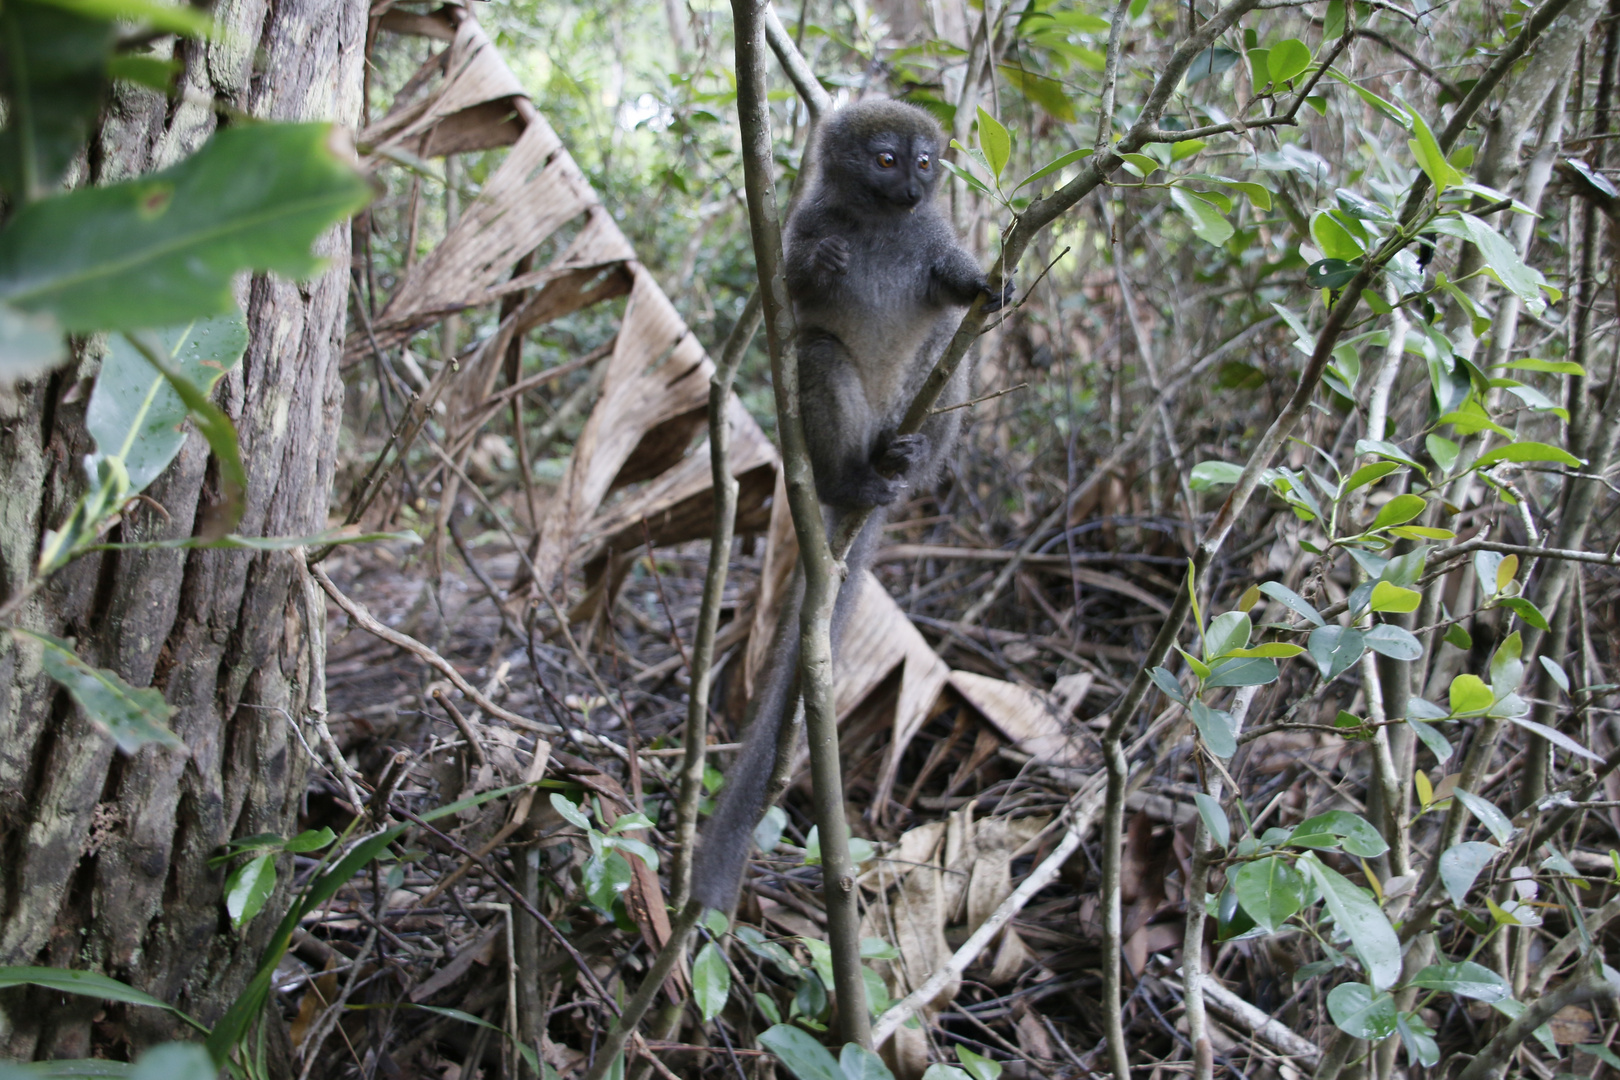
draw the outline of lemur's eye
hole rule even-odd
[[[919,155],[917,162],[917,166],[920,170],[925,171],[929,170],[931,163],[930,157],[927,153]]]
[[[893,168],[896,164],[896,158],[894,154],[889,152],[879,152],[876,159],[880,167],[886,169]]]

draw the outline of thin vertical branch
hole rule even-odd
[[[823,887],[842,1040],[870,1046],[870,1023],[859,951],[856,869],[849,852],[833,694],[830,631],[838,578],[812,476],[801,413],[794,322],[782,270],[782,244],[773,173],[773,154],[765,68],[765,4],[759,0],[733,0],[739,121],[747,202],[774,382],[786,488],[798,541],[805,588],[801,612],[800,680],[809,739],[813,792],[822,853]]]
[[[730,429],[729,409],[732,383],[741,360],[759,327],[762,307],[757,289],[750,297],[726,341],[710,384],[708,421],[714,512],[709,559],[691,660],[691,673],[680,790],[677,806],[671,884],[674,907],[683,909],[690,894],[691,864],[706,758],[707,724],[714,645],[734,530],[738,485],[729,467]]]

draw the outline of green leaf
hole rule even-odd
[[[1436,728],[1424,721],[1409,716],[1406,721],[1418,737],[1435,756],[1438,762],[1443,763],[1449,759],[1453,751],[1450,743]]]
[[[1304,647],[1290,643],[1272,642],[1249,648],[1231,649],[1228,655],[1241,658],[1291,658],[1305,652]]]
[[[798,1027],[783,1024],[774,1026],[757,1036],[760,1046],[772,1053],[800,1080],[847,1080],[837,1060],[809,1034]]]
[[[1324,259],[1310,265],[1306,271],[1306,285],[1314,289],[1340,289],[1349,283],[1360,270],[1360,266],[1340,259]]]
[[[286,842],[282,847],[289,852],[300,853],[317,850],[322,850],[335,841],[336,836],[330,828],[324,827],[318,830],[307,830],[298,834]]]
[[[231,276],[243,269],[271,271],[302,280],[322,268],[308,250],[315,238],[368,201],[372,190],[360,174],[331,148],[332,128],[325,124],[254,124],[224,128],[192,156],[167,170],[123,183],[76,190],[22,206],[0,237],[0,298],[25,311],[51,312],[68,331],[120,330],[177,324],[234,309]]]
[[[721,951],[714,942],[709,942],[699,952],[692,966],[692,982],[694,996],[705,1022],[713,1020],[724,1007],[728,998],[731,984],[730,970]]]
[[[977,109],[978,127],[978,145],[984,152],[993,176],[998,179],[1010,158],[1011,152],[1011,140],[1006,128],[981,106]]]
[[[1307,69],[1311,62],[1311,51],[1301,40],[1289,38],[1270,46],[1267,62],[1270,79],[1278,83],[1291,81]]]
[[[1466,178],[1446,159],[1432,133],[1420,115],[1414,110],[1409,110],[1410,127],[1415,136],[1408,144],[1419,166],[1427,175],[1439,193],[1448,187],[1463,183]]]
[[[1538,656],[1538,662],[1553,680],[1566,694],[1570,692],[1570,681],[1566,672],[1558,662],[1547,656]]]
[[[1488,968],[1469,960],[1455,963],[1442,963],[1430,965],[1419,972],[1410,980],[1411,984],[1425,989],[1445,991],[1464,997],[1490,1002],[1512,997],[1512,989],[1500,975]]]
[[[1217,247],[1224,245],[1234,234],[1235,230],[1231,224],[1210,201],[1176,186],[1170,192],[1172,201],[1189,217],[1194,234],[1206,242]]]
[[[1485,825],[1500,844],[1507,844],[1517,831],[1507,816],[1490,801],[1459,788],[1454,789],[1454,794],[1481,823]]]
[[[998,1080],[1003,1068],[1000,1063],[988,1057],[978,1054],[959,1042],[955,1047],[955,1053],[963,1068],[973,1080]]]
[[[1305,879],[1287,860],[1279,857],[1269,857],[1241,865],[1235,875],[1234,888],[1238,901],[1259,927],[1274,934],[1289,918],[1304,906],[1306,887]]]
[[[1144,154],[1136,153],[1126,153],[1121,155],[1122,163],[1127,170],[1140,177],[1145,178],[1161,167],[1160,163],[1155,159]]]
[[[1399,981],[1401,968],[1400,944],[1393,928],[1378,906],[1366,893],[1308,852],[1298,862],[1315,879],[1322,892],[1324,902],[1339,927],[1350,939],[1368,972],[1373,988],[1383,990]]]
[[[1164,694],[1180,704],[1186,705],[1186,698],[1175,676],[1167,669],[1161,666],[1153,668],[1149,673],[1150,679]]]
[[[172,1042],[155,1046],[140,1055],[134,1067],[128,1074],[130,1080],[215,1080],[219,1071],[201,1043]]]
[[[1214,709],[1195,697],[1188,704],[1189,714],[1205,744],[1214,755],[1224,760],[1232,757],[1237,749],[1230,713]]]
[[[1220,848],[1227,848],[1230,843],[1230,820],[1218,800],[1204,793],[1195,793],[1194,798],[1198,811],[1211,837]]]
[[[1390,499],[1379,511],[1368,531],[1375,531],[1392,526],[1405,524],[1422,514],[1428,505],[1423,497],[1413,494],[1399,494]]]
[[[1333,625],[1327,625],[1312,631],[1308,640],[1308,648],[1325,681],[1330,681],[1349,668],[1359,660],[1365,648],[1365,635],[1361,630]]]
[[[553,791],[549,796],[550,804],[566,821],[585,832],[591,831],[592,827],[588,818],[583,814],[578,806],[559,793]]]
[[[208,443],[218,463],[224,505],[215,509],[214,518],[203,531],[205,535],[216,536],[228,533],[239,523],[244,509],[246,474],[241,460],[236,430],[229,417],[212,402],[209,396],[169,362],[159,347],[139,332],[129,331],[124,336],[161,375],[185,405],[192,421]]]
[[[1563,1054],[1553,1035],[1549,1024],[1543,1024],[1532,1033],[1546,1050],[1549,1056],[1556,1060]],[[1489,1003],[1493,1009],[1515,1020],[1523,1013],[1527,1006],[1523,1003],[1511,998]],[[1494,906],[1487,897],[1487,903]]]
[[[1358,469],[1342,482],[1340,489],[1340,496],[1372,483],[1401,468],[1400,463],[1388,461],[1381,461],[1368,464]]]
[[[1375,993],[1373,989],[1362,983],[1341,983],[1330,992],[1327,1003],[1330,1014],[1336,1026],[1351,1036],[1376,1041],[1387,1037],[1396,1030],[1398,1012],[1393,996],[1386,992]]]
[[[773,852],[780,842],[788,821],[786,811],[779,807],[773,806],[767,810],[754,830],[752,838],[761,851],[768,853]]]
[[[186,404],[161,372],[154,368],[128,340],[115,336],[109,339],[109,352],[103,362],[86,413],[86,427],[97,443],[97,457],[120,458],[128,475],[129,494],[139,493],[155,480],[183,446],[186,436],[183,423],[189,413]],[[206,396],[220,377],[237,365],[247,346],[247,326],[239,310],[233,308],[228,314],[159,331],[152,335],[171,368]]]
[[[1324,626],[1324,619],[1310,603],[1296,593],[1279,583],[1267,581],[1259,586],[1260,591],[1267,596],[1281,603],[1317,627]]]
[[[1422,595],[1418,591],[1394,585],[1386,581],[1379,581],[1374,584],[1370,599],[1370,610],[1377,612],[1389,612],[1402,613],[1415,611],[1422,601]]]
[[[10,632],[18,644],[35,643],[41,647],[42,667],[51,678],[66,688],[92,724],[112,739],[125,754],[132,754],[148,743],[154,743],[172,750],[184,750],[184,744],[167,726],[175,710],[165,700],[161,691],[150,687],[138,689],[131,686],[114,672],[90,666],[75,654],[73,642],[35,631],[15,628]]]
[[[1094,152],[1092,148],[1083,148],[1063,155],[1029,175],[1014,188],[1015,191],[1055,173],[1072,164],[1090,155]]]
[[[642,860],[651,869],[656,872],[659,867],[659,857],[657,851],[647,843],[629,837],[615,836],[607,839],[604,844],[605,847],[633,854]]]
[[[971,188],[987,196],[993,197],[991,189],[969,171],[946,159],[940,159],[940,163],[950,172],[965,183]]]
[[[1322,254],[1327,258],[1348,261],[1359,259],[1365,254],[1363,247],[1350,232],[1331,215],[1324,211],[1317,211],[1310,221],[1311,234]]]
[[[894,1080],[892,1073],[878,1055],[855,1042],[845,1043],[840,1054],[839,1064],[845,1080]]]
[[[70,359],[63,331],[54,318],[47,314],[29,314],[0,301],[0,389],[14,382],[34,378]]]
[[[1495,697],[1490,687],[1475,675],[1464,673],[1455,677],[1449,687],[1448,696],[1451,715],[1460,716],[1482,713],[1495,703]]]
[[[1440,1051],[1432,1030],[1414,1013],[1400,1013],[1397,1017],[1397,1030],[1411,1060],[1425,1067],[1431,1067],[1439,1063]]]
[[[474,1014],[456,1008],[415,1004],[410,1004],[411,1008],[471,1024],[495,1032],[510,1041],[516,1050],[530,1067],[531,1073],[537,1076],[541,1075],[542,1065],[534,1049],[514,1038],[505,1030]]]
[[[105,94],[108,64],[118,31],[111,21],[68,10],[63,6],[18,0],[11,0],[0,8],[0,42],[26,44],[20,55],[8,48],[8,61],[0,61],[0,91],[9,112],[0,135],[0,188],[11,196],[13,206],[40,197],[56,186],[86,141]]]
[[[1252,632],[1252,625],[1248,615],[1241,611],[1227,611],[1212,619],[1205,636],[1206,652],[1205,661],[1209,662],[1236,649],[1247,645]]]
[[[1333,41],[1344,35],[1347,25],[1345,0],[1330,0],[1324,19],[1323,32],[1324,41]]]
[[[1343,849],[1350,854],[1365,858],[1375,858],[1388,851],[1388,845],[1374,827],[1355,814],[1344,811],[1330,811],[1307,820],[1294,828],[1292,836],[1305,836],[1321,834],[1330,834],[1340,838]]]
[[[233,929],[239,930],[260,912],[274,889],[277,878],[274,853],[266,853],[239,865],[227,877],[224,889],[224,898]]]
[[[1366,646],[1383,655],[1399,660],[1411,661],[1419,659],[1423,654],[1423,646],[1416,636],[1403,628],[1389,624],[1378,624],[1365,633]]]
[[[1192,59],[1185,76],[1185,85],[1189,87],[1209,77],[1223,73],[1235,65],[1240,58],[1238,52],[1217,46],[1206,49]],[[1133,18],[1137,13],[1133,5],[1132,13]]]
[[[1547,444],[1527,441],[1507,444],[1488,451],[1477,459],[1474,467],[1483,469],[1500,461],[1520,463],[1525,462],[1553,462],[1573,468],[1581,468],[1583,462],[1561,448]]]
[[[1169,144],[1171,162],[1176,163],[1196,155],[1208,146],[1207,140],[1198,139],[1189,139]]]
[[[1509,363],[1505,366],[1510,369],[1525,370],[1547,373],[1567,374],[1585,377],[1586,369],[1579,364],[1567,361],[1553,361],[1535,358],[1526,358]]]
[[[1189,476],[1189,487],[1194,491],[1205,491],[1217,486],[1235,484],[1242,475],[1243,467],[1232,463],[1214,460],[1201,462],[1193,467]]]
[[[1576,1048],[1581,1052],[1598,1058],[1615,1070],[1620,1071],[1620,1055],[1608,1047],[1600,1044],[1578,1044]]]
[[[1448,473],[1455,463],[1461,449],[1456,442],[1438,435],[1431,434],[1425,437],[1425,446],[1443,473]]]
[[[97,972],[37,966],[0,966],[0,989],[26,985],[39,986],[54,992],[161,1009],[172,1013],[197,1029],[207,1031],[206,1027],[180,1010],[149,994]]]
[[[214,31],[213,22],[205,12],[179,3],[168,3],[163,0],[42,0],[46,4],[90,18],[107,21],[122,21],[146,25],[155,30],[195,37],[207,37]]]
[[[1015,64],[1001,63],[997,68],[1005,81],[1019,91],[1021,95],[1038,106],[1054,118],[1064,123],[1074,123],[1077,119],[1072,98],[1063,83]]]
[[[1439,874],[1444,887],[1454,904],[1460,907],[1464,905],[1468,893],[1481,872],[1491,861],[1501,853],[1501,849],[1492,844],[1476,841],[1470,841],[1455,845],[1442,853],[1439,862]]]
[[[1215,688],[1265,685],[1276,681],[1279,676],[1277,665],[1272,659],[1265,657],[1234,658],[1217,664],[1203,682],[1206,688]]]
[[[1482,220],[1468,213],[1463,213],[1459,216],[1470,239],[1486,263],[1505,287],[1518,296],[1530,314],[1540,316],[1546,309],[1546,299],[1541,290],[1545,280],[1540,272],[1526,265],[1509,242]]]

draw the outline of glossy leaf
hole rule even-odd
[[[1438,762],[1443,763],[1448,760],[1453,752],[1451,744],[1439,730],[1422,720],[1408,717],[1407,722],[1417,736],[1435,756]]]
[[[1498,602],[1501,606],[1510,610],[1527,624],[1539,630],[1545,631],[1549,629],[1549,623],[1546,617],[1534,603],[1524,597],[1503,597]]]
[[[1271,80],[1279,83],[1291,81],[1305,71],[1311,64],[1311,51],[1305,44],[1297,39],[1286,39],[1271,46],[1267,61],[1268,70]]]
[[[1551,462],[1573,468],[1580,468],[1583,462],[1562,448],[1548,444],[1530,441],[1521,441],[1499,446],[1481,455],[1476,462],[1476,467],[1483,469],[1501,461],[1518,463],[1531,462]]]
[[[38,632],[18,628],[10,631],[18,644],[37,645],[41,650],[41,661],[46,674],[67,689],[92,725],[114,740],[124,753],[132,754],[148,743],[154,743],[172,750],[183,750],[183,742],[167,727],[175,709],[166,702],[161,691],[151,687],[136,689],[111,670],[92,667],[76,655],[73,642]]]
[[[1194,466],[1189,476],[1189,485],[1193,491],[1209,490],[1216,486],[1235,484],[1242,475],[1243,467],[1236,464],[1219,461],[1205,461]]]
[[[1229,713],[1214,709],[1197,699],[1191,699],[1188,704],[1189,715],[1207,747],[1216,756],[1222,759],[1228,759],[1236,752],[1237,746],[1232,728],[1232,720]]]
[[[758,1036],[759,1045],[774,1054],[798,1080],[847,1080],[838,1062],[827,1049],[801,1028],[783,1024],[773,1026]]]
[[[1090,155],[1094,152],[1092,148],[1083,148],[1063,155],[1032,173],[1018,184],[1014,191],[1043,179]]]
[[[709,941],[698,953],[692,965],[692,984],[694,996],[705,1022],[713,1020],[724,1007],[729,995],[731,980],[730,970],[717,944]]]
[[[1325,681],[1333,679],[1356,663],[1365,649],[1365,635],[1361,630],[1334,625],[1328,625],[1315,629],[1310,633],[1308,648]]]
[[[1006,128],[983,108],[979,107],[977,111],[978,127],[978,142],[995,178],[999,178],[1011,156],[1011,140]]]
[[[68,331],[119,330],[179,324],[234,309],[231,277],[241,269],[271,271],[300,280],[314,275],[323,265],[309,253],[314,239],[368,201],[372,191],[360,174],[331,148],[332,129],[326,124],[260,124],[235,126],[219,131],[202,149],[169,169],[123,183],[80,189],[23,206],[0,236],[0,299],[24,311],[51,312]]]
[[[1427,989],[1445,991],[1464,997],[1490,1002],[1512,997],[1512,989],[1498,973],[1470,960],[1454,963],[1442,963],[1430,965],[1411,978],[1411,985]]]
[[[1316,879],[1326,905],[1339,927],[1350,939],[1368,972],[1373,988],[1386,989],[1400,979],[1401,954],[1399,941],[1387,917],[1365,892],[1310,853],[1299,859],[1300,866]]]
[[[1204,687],[1209,688],[1236,687],[1266,685],[1276,681],[1280,675],[1274,660],[1262,656],[1230,659],[1217,664],[1204,680]]]
[[[1259,586],[1260,591],[1265,595],[1279,602],[1302,617],[1315,626],[1323,626],[1325,621],[1316,608],[1303,598],[1280,583],[1267,581]]]
[[[1475,675],[1465,673],[1455,677],[1450,685],[1448,693],[1451,715],[1461,716],[1482,713],[1494,703],[1495,699],[1490,687]]]
[[[1403,628],[1382,622],[1365,632],[1365,642],[1368,647],[1381,654],[1399,660],[1411,661],[1419,659],[1423,654],[1423,646],[1417,637]]]
[[[1238,901],[1260,927],[1273,933],[1305,905],[1306,880],[1286,859],[1274,856],[1243,864],[1237,869],[1233,884]]]
[[[1252,631],[1252,625],[1247,614],[1240,611],[1224,612],[1212,619],[1205,635],[1207,646],[1206,663],[1233,650],[1248,645]]]
[[[1362,983],[1343,983],[1331,990],[1327,1001],[1329,1012],[1336,1026],[1353,1037],[1376,1041],[1384,1039],[1395,1032],[1398,1012],[1393,996],[1386,992],[1378,992]]]
[[[1228,70],[1236,64],[1240,58],[1237,52],[1217,46],[1206,49],[1193,58],[1185,76],[1185,85],[1189,87],[1213,75],[1218,75]],[[1133,5],[1132,16],[1137,14]]]
[[[1481,823],[1485,825],[1500,844],[1507,844],[1517,831],[1507,816],[1490,801],[1466,791],[1460,787],[1454,790],[1455,795]]]
[[[1400,1013],[1397,1017],[1397,1030],[1411,1060],[1425,1067],[1432,1067],[1440,1062],[1440,1051],[1432,1030],[1414,1013]]]
[[[1390,499],[1379,511],[1368,531],[1372,531],[1396,525],[1402,525],[1421,515],[1427,507],[1426,501],[1420,496],[1409,494],[1401,494]]]
[[[206,1031],[205,1027],[180,1010],[157,998],[117,980],[93,971],[37,966],[0,966],[0,989],[26,985],[38,986],[59,993],[156,1008],[171,1012],[196,1028]]]
[[[1293,835],[1301,836],[1325,833],[1341,838],[1341,847],[1350,854],[1365,858],[1374,858],[1388,851],[1388,845],[1373,826],[1355,814],[1344,811],[1330,811],[1304,821],[1294,828]]]
[[[66,9],[67,5],[11,0],[0,8],[0,41],[26,43],[26,60],[0,64],[0,95],[6,100],[8,115],[0,137],[0,189],[11,195],[14,205],[39,197],[55,187],[85,144],[107,87],[107,70],[118,29],[109,19]]]
[[[225,880],[224,893],[226,908],[234,929],[240,929],[260,912],[274,889],[277,879],[274,863],[275,853],[267,853],[258,856],[236,867]]]
[[[893,1080],[893,1074],[878,1055],[855,1042],[845,1043],[840,1054],[839,1064],[845,1080]]]
[[[1501,853],[1501,849],[1491,844],[1478,841],[1470,841],[1455,845],[1442,853],[1439,862],[1439,874],[1445,890],[1455,904],[1461,907],[1465,902],[1467,894],[1483,869]]]
[[[1421,602],[1422,596],[1418,591],[1391,584],[1387,581],[1379,581],[1374,584],[1370,599],[1370,609],[1375,612],[1386,612],[1403,613],[1415,611]]]
[[[1473,243],[1487,265],[1495,274],[1502,284],[1517,296],[1531,315],[1540,316],[1546,309],[1546,298],[1541,290],[1545,280],[1542,274],[1524,263],[1511,243],[1482,220],[1468,213],[1461,213],[1460,217],[1469,239]]]
[[[1171,200],[1188,216],[1194,234],[1207,243],[1217,247],[1225,244],[1234,234],[1234,227],[1213,203],[1180,187],[1171,188]]]
[[[109,338],[109,352],[103,362],[86,412],[86,427],[96,441],[98,457],[118,457],[124,463],[131,495],[145,489],[163,470],[184,445],[187,406],[169,382],[122,336]],[[237,365],[247,345],[247,326],[239,309],[224,314],[151,334],[174,370],[205,394],[210,393],[219,378]]]
[[[1223,849],[1229,846],[1231,837],[1230,823],[1227,815],[1217,799],[1203,793],[1196,793],[1194,797],[1198,811],[1213,841]]]
[[[1438,191],[1442,192],[1448,187],[1463,183],[1466,179],[1446,158],[1423,118],[1415,111],[1409,111],[1410,127],[1415,136],[1408,144],[1419,166],[1427,175]]]

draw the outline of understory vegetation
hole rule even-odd
[[[179,1017],[156,1050],[130,1032],[133,1011],[178,1009],[93,956],[76,971],[6,956],[0,1005],[103,998],[84,1061],[0,1066],[0,1076],[538,1077],[1131,1078],[1570,1080],[1620,1072],[1620,288],[1613,270],[1620,239],[1620,2],[895,0],[577,4],[522,0],[443,8],[401,0],[372,9],[357,164],[316,125],[231,125],[164,175],[185,194],[209,284],[165,263],[190,300],[163,305],[111,271],[96,303],[58,238],[73,227],[104,236],[156,212],[138,185],[69,189],[83,134],[60,136],[50,175],[7,172],[0,249],[0,378],[92,358],[86,475],[19,586],[0,596],[0,628],[135,765],[179,750],[162,687],[134,686],[25,614],[68,564],[145,540],[123,530],[193,424],[213,456],[224,508],[171,548],[243,549],[285,563],[326,636],[307,715],[287,716],[309,771],[293,822],[212,847],[223,935],[262,934],[263,948],[222,1016]],[[831,674],[806,671],[808,727],[836,713],[842,800],[818,799],[802,752],[764,822],[736,913],[688,909],[689,846],[731,762],[797,549],[827,550],[793,508],[792,365],[760,326],[762,175],[785,212],[817,116],[874,94],[921,104],[952,137],[939,197],[993,279],[1017,283],[1016,304],[963,321],[978,353],[967,431],[944,477],[894,512],[873,565],[878,582]],[[309,242],[341,220],[351,234],[341,433],[326,533],[298,538],[238,535],[247,476],[213,387],[248,348],[232,273],[314,274]],[[93,4],[3,0],[0,16],[101,50],[116,95],[173,91],[155,64],[211,31],[129,2],[109,5],[148,32],[114,40]],[[321,207],[212,256],[208,169],[281,161],[291,178],[263,200]],[[26,120],[17,65],[5,69],[9,133]],[[756,75],[769,129],[750,126]]]

